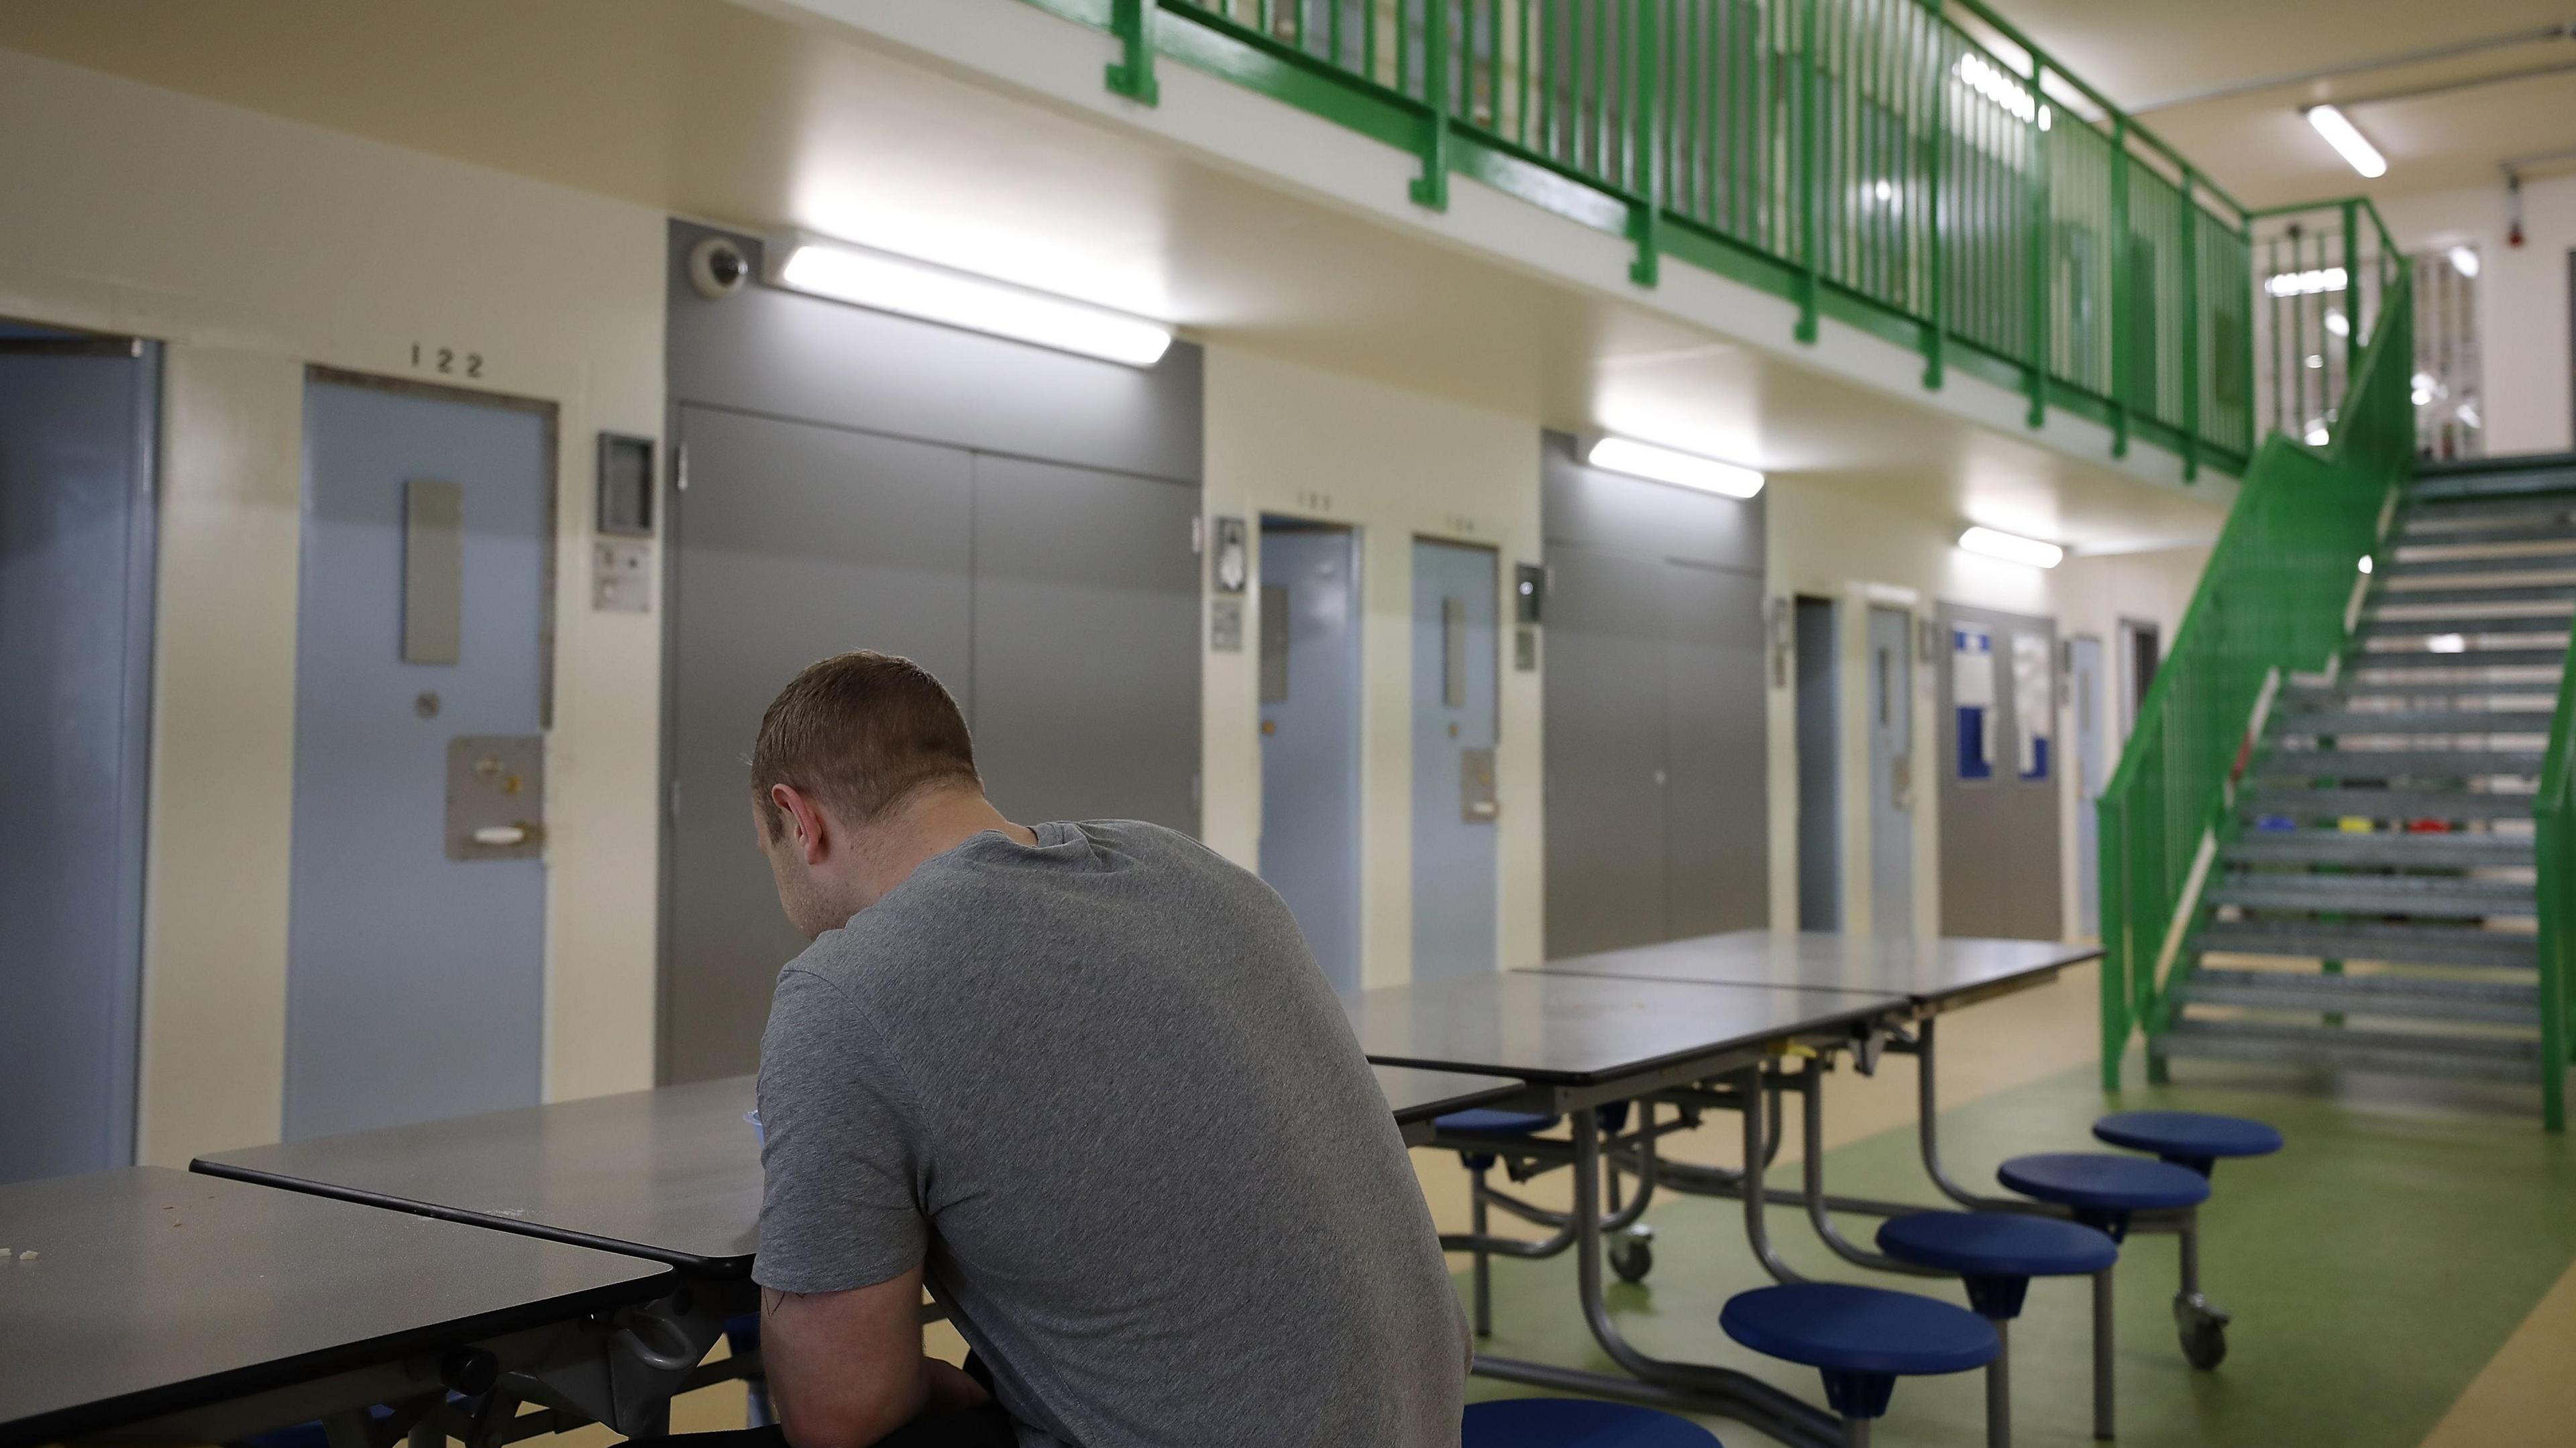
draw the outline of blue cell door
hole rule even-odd
[[[95,1170],[132,1160],[140,956],[152,565],[152,430],[157,398],[157,349],[149,344],[51,336],[0,327],[0,822],[0,1149],[0,1182]]]
[[[1265,518],[1261,532],[1259,612],[1259,724],[1263,793],[1259,872],[1286,901],[1326,975],[1338,991],[1360,985],[1360,618],[1356,534],[1344,528]]]
[[[544,862],[525,846],[450,843],[447,796],[519,780],[541,802],[543,785],[527,754],[545,727],[550,621],[546,612],[554,445],[551,409],[317,372],[308,380],[297,646],[285,1126],[289,1139],[535,1103],[540,1098],[546,881]],[[461,739],[468,764],[452,784],[451,746]]]
[[[1412,950],[1414,979],[1424,981],[1497,970],[1497,815],[1494,757],[1498,728],[1497,556],[1485,548],[1417,538],[1412,553]]]

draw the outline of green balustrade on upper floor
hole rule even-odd
[[[1634,243],[1633,281],[1651,288],[1668,257],[1704,267],[1794,301],[1803,341],[1826,315],[1922,352],[1927,388],[1961,369],[2025,394],[2032,427],[2060,408],[2105,424],[2114,456],[2141,439],[2179,456],[2189,479],[2205,465],[2240,473],[2254,446],[2252,216],[2171,149],[1977,0],[1029,0],[1047,10],[1108,30],[1125,42],[1108,87],[1153,104],[1163,58],[1226,77],[1421,156],[1413,200],[1445,208],[1451,175],[1464,175]]]

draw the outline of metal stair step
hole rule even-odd
[[[2335,975],[2205,968],[2192,972],[2173,992],[2184,1003],[2269,1010],[2331,1012],[2374,1017],[2405,1017],[2538,1026],[2541,994],[2538,985],[2389,975]]]
[[[2365,916],[2404,915],[2431,919],[2481,920],[2496,917],[2531,917],[2537,909],[2534,885],[2465,880],[2440,876],[2325,875],[2278,871],[2232,873],[2210,884],[2204,897],[2208,903],[2264,911],[2300,911]]]
[[[2540,1058],[2538,1041],[2516,1037],[2396,1031],[2367,1031],[2335,1027],[2186,1019],[2176,1021],[2167,1033],[2149,1038],[2150,1052],[2160,1057],[2247,1060],[2279,1064],[2411,1074],[2525,1080],[2536,1077]]]
[[[2546,709],[2499,710],[2483,709],[2365,711],[2322,709],[2294,711],[2277,716],[2271,727],[2273,735],[2285,737],[2357,737],[2417,735],[2547,735],[2552,727],[2553,711]]]
[[[2383,588],[2373,595],[2365,612],[2375,615],[2396,608],[2451,607],[2478,607],[2530,605],[2536,615],[2549,616],[2553,606],[2576,604],[2576,583],[2527,584],[2523,583],[2487,583],[2473,579],[2445,580],[2458,586],[2435,588]]]
[[[2219,853],[2222,864],[2316,865],[2404,869],[2528,868],[2536,862],[2531,837],[2485,833],[2356,833],[2337,830],[2253,831],[2225,844]]]
[[[2354,637],[2362,639],[2426,638],[2453,634],[2461,639],[2534,636],[2563,637],[2571,631],[2571,617],[2567,614],[2496,615],[2484,614],[2428,618],[2388,618],[2374,608],[2366,616]]]
[[[2554,700],[2559,686],[2555,680],[2529,679],[2513,681],[2427,681],[2347,680],[2328,685],[2294,685],[2282,696],[2294,710],[2319,710],[2351,700],[2444,697],[2477,698],[2492,697]],[[2546,708],[2530,711],[2547,718]]]
[[[2405,526],[2392,533],[2390,541],[2399,548],[2473,546],[2505,544],[2576,543],[2576,526],[2569,526],[2569,518],[2576,508],[2560,507],[2488,518],[2494,526],[2461,528]],[[2518,525],[2512,520],[2516,515],[2522,520]]]
[[[2493,498],[2410,499],[2399,521],[2401,529],[2424,525],[2473,521],[2495,526],[2532,526],[2576,515],[2576,498],[2533,497],[2510,495]]]
[[[2409,503],[2420,504],[2459,500],[2482,501],[2505,498],[2530,498],[2576,491],[2576,470],[2554,467],[2528,472],[2506,471],[2419,476],[2405,489]]]
[[[2513,969],[2537,969],[2537,938],[2527,934],[2445,926],[2275,921],[2213,921],[2202,926],[2190,943],[2194,951],[2309,959],[2368,960],[2413,965]]]
[[[2415,560],[2403,559],[2378,565],[2375,576],[2383,580],[2410,580],[2418,578],[2455,578],[2464,575],[2540,573],[2552,573],[2576,570],[2576,552],[2565,553],[2439,558]],[[2408,547],[2426,546],[2411,543]]]
[[[2296,818],[2336,818],[2351,817],[2397,821],[2424,819],[2450,820],[2528,818],[2536,799],[2529,793],[2484,793],[2464,791],[2311,789],[2265,784],[2241,792],[2237,805],[2243,815],[2273,814]]]
[[[2282,749],[2270,751],[2254,762],[2250,772],[2258,778],[2362,779],[2538,777],[2545,762],[2545,751],[2453,750]]]
[[[2450,673],[2502,668],[2557,668],[2565,663],[2565,648],[2480,648],[2451,653],[2412,650],[2362,651],[2347,656],[2347,669],[2431,671]]]

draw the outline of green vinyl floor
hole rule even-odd
[[[2204,1291],[2234,1316],[2226,1362],[2214,1372],[2193,1371],[2180,1356],[2169,1305],[2177,1284],[2177,1239],[2143,1235],[2124,1248],[2117,1289],[2119,1442],[2126,1445],[2336,1445],[2340,1448],[2414,1448],[2576,1256],[2576,1154],[2523,1111],[2401,1112],[2239,1077],[2231,1087],[2209,1068],[2192,1080],[2105,1097],[2084,1068],[1944,1112],[1943,1155],[1958,1180],[1991,1192],[1995,1165],[2021,1152],[2092,1148],[2089,1123],[2106,1110],[2155,1106],[2257,1116],[2279,1125],[2289,1146],[2277,1157],[2220,1164],[2202,1225]],[[1665,1193],[1645,1217],[1656,1229],[1654,1270],[1643,1285],[1612,1284],[1608,1302],[1628,1339],[1647,1354],[1740,1367],[1821,1404],[1817,1374],[1737,1349],[1716,1326],[1728,1296],[1768,1281],[1745,1244],[1740,1204]],[[2026,1448],[2090,1443],[2090,1291],[2081,1279],[2039,1280],[2012,1335],[2016,1442]],[[1479,1347],[1494,1354],[1615,1372],[1581,1324],[1571,1255],[1493,1264],[1495,1333]],[[1875,1439],[1881,1448],[1984,1443],[1982,1374],[1902,1381]],[[1830,1191],[1936,1204],[1908,1126],[1827,1153]],[[1887,1277],[1839,1261],[1820,1244],[1798,1209],[1771,1209],[1771,1234],[1791,1264],[1806,1275],[1916,1289],[1964,1302],[1955,1282]],[[1733,1448],[1770,1441],[1739,1423],[1704,1420]],[[1470,1400],[1535,1391],[1476,1378]],[[1868,1245],[1875,1219],[1842,1217],[1844,1235]],[[1705,1130],[1738,1131],[1734,1118],[1713,1113]],[[1796,1186],[1795,1169],[1774,1172],[1774,1184]]]

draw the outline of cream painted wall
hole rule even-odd
[[[0,50],[0,316],[160,338],[167,343],[139,1154],[157,1163],[276,1137],[281,1114],[302,385],[306,362],[439,382],[411,363],[413,344],[484,355],[483,388],[559,404],[558,713],[549,746],[546,1092],[558,1098],[647,1085],[652,1075],[660,641],[657,617],[592,613],[587,600],[595,432],[659,435],[662,415],[662,216],[650,211]]]
[[[1953,545],[1960,525],[1938,522],[1850,491],[1792,478],[1777,479],[1766,492],[1769,593],[1776,605],[1799,594],[1835,599],[1843,701],[1839,778],[1855,782],[1868,777],[1868,720],[1850,701],[1864,698],[1867,607],[1872,603],[1907,609],[1919,626],[1947,602],[2054,618],[2061,638],[2094,633],[2109,642],[2120,616],[2156,621],[2169,645],[2207,551],[2195,548],[2071,560],[2049,571],[1969,555]],[[1940,932],[1938,678],[1918,650],[1913,674],[1914,934]],[[1774,685],[1769,691],[1772,919],[1783,924],[1797,920],[1797,750],[1794,688]],[[1847,787],[1842,792],[1844,928],[1855,933],[1872,931],[1867,792]],[[2070,933],[2076,928],[2075,815],[2079,790],[2069,750],[2069,767],[2060,769],[2061,911]],[[2060,701],[2057,738],[2072,740],[2072,710]],[[2214,534],[2224,512],[2213,505],[2208,526]]]
[[[1540,558],[1540,432],[1537,423],[1213,345],[1205,356],[1205,507],[1209,515],[1244,517],[1255,544],[1255,579],[1245,594],[1245,652],[1205,654],[1203,837],[1247,869],[1257,867],[1261,822],[1261,762],[1257,735],[1258,521],[1263,513],[1330,519],[1359,529],[1363,614],[1362,981],[1371,986],[1405,982],[1411,970],[1410,807],[1411,545],[1417,535],[1491,545],[1499,549],[1498,589],[1507,586],[1512,563]],[[1501,674],[1501,722],[1498,746],[1500,966],[1534,964],[1543,956],[1541,675],[1506,669]]]
[[[2576,250],[2576,175],[2527,180],[2523,189],[2524,245],[2506,246],[2509,212],[2502,184],[2387,199],[2377,203],[2400,245],[2411,252],[2461,243],[2475,245],[2482,259],[2477,308],[2489,455],[2576,452],[2576,390],[2571,390],[2570,253]]]

